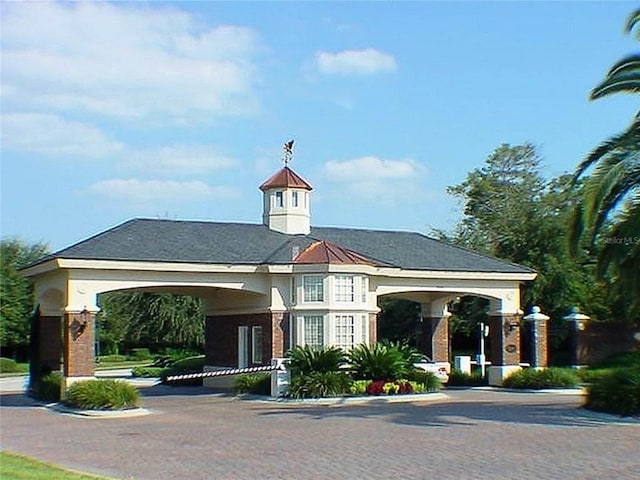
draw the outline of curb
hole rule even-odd
[[[444,393],[428,393],[426,394],[391,395],[325,398],[309,399],[272,398],[267,396],[247,395],[235,397],[240,400],[247,401],[253,401],[277,404],[300,405],[337,406],[343,405],[366,404],[380,404],[395,403],[418,402],[426,402],[446,399],[450,398]]]
[[[129,418],[148,415],[152,412],[142,407],[123,410],[86,410],[69,407],[59,403],[53,403],[45,405],[46,408],[55,412],[85,418]]]

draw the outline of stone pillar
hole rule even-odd
[[[505,378],[515,371],[520,370],[520,317],[519,313],[510,314],[499,312],[490,316],[490,325],[491,353],[490,358],[492,366],[487,369],[489,385],[500,386]]]
[[[579,368],[588,364],[589,352],[589,341],[586,332],[587,327],[590,317],[580,313],[578,307],[573,307],[570,314],[562,318],[567,322],[569,329],[569,338],[571,358],[571,365],[575,368]]]
[[[548,323],[549,317],[541,312],[540,307],[534,306],[532,309],[532,313],[524,317],[529,329],[529,336],[531,340],[531,367],[537,369],[546,368],[548,365]]]
[[[64,356],[63,374],[65,378],[65,382],[66,386],[82,377],[94,377],[94,331],[95,313],[85,310],[78,312],[66,312],[64,315],[64,329],[63,334]]]

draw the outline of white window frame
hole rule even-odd
[[[308,275],[303,277],[303,299],[305,303],[317,303],[324,302],[324,277],[316,275]],[[313,283],[311,283],[313,279]]]
[[[324,315],[304,315],[302,318],[302,326],[303,344],[314,347],[322,347],[325,343],[325,319]]]
[[[284,207],[284,191],[276,191],[275,193],[274,202],[276,207]]]
[[[262,364],[263,360],[263,352],[262,348],[263,344],[263,337],[262,326],[253,326],[251,331],[252,345],[252,364]]]
[[[292,191],[291,203],[293,207],[298,207],[299,205],[299,193],[296,191]]]
[[[336,314],[334,317],[334,344],[346,351],[350,350],[357,344],[356,325],[356,316],[353,314]]]
[[[361,277],[361,302],[363,303],[367,303],[368,291],[369,285],[369,281],[368,277]]]
[[[345,303],[353,303],[355,300],[355,283],[353,275],[335,275],[334,280],[334,297],[336,302]]]

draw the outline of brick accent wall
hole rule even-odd
[[[576,328],[575,322],[568,322],[572,359],[572,365],[587,365],[596,363],[614,354],[631,351],[640,351],[640,324],[604,322],[586,321],[582,330]]]
[[[252,334],[252,327],[257,326],[262,327],[262,365],[269,365],[272,357],[282,357],[289,348],[289,314],[285,312],[271,313],[264,313],[214,316],[207,316],[205,326],[205,345],[206,365],[238,367],[238,327],[243,326],[249,327],[249,364],[253,365],[251,356]]]
[[[87,323],[83,327],[83,320],[80,313],[68,313],[64,315],[64,365],[63,369],[65,377],[94,376],[94,327],[95,315],[90,313],[86,315]]]
[[[490,317],[490,327],[489,334],[491,346],[490,357],[493,366],[516,365],[520,364],[520,319],[518,315],[501,315]],[[517,328],[511,330],[510,324],[518,324]]]
[[[35,347],[38,349],[41,368],[41,372],[46,372],[59,371],[61,366],[62,358],[62,318],[58,316],[42,316],[37,319],[39,332],[38,345]]]
[[[421,340],[419,344],[421,351],[434,361],[439,362],[449,362],[450,353],[449,348],[449,326],[448,317],[424,317],[421,323],[422,329]]]

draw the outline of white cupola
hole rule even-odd
[[[284,167],[273,175],[260,186],[263,193],[263,223],[271,229],[286,234],[309,234],[311,226],[310,217],[310,197],[311,185],[289,168],[288,164],[291,158],[293,146],[293,141],[285,143],[284,156]]]

